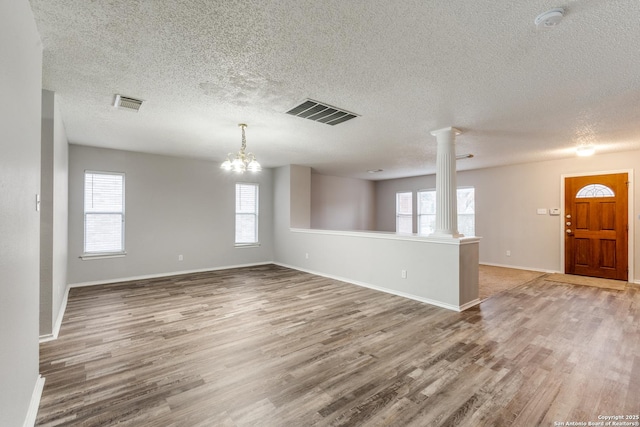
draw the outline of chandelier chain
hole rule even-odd
[[[247,125],[245,124],[241,124],[238,126],[240,126],[242,131],[241,150],[244,152],[246,149],[246,142],[245,129]]]

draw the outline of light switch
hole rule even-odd
[[[537,210],[537,214],[540,215],[546,215],[547,213],[547,209],[545,208],[538,208]]]

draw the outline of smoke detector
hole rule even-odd
[[[534,23],[538,29],[554,27],[558,25],[562,19],[564,15],[564,8],[554,8],[542,13],[535,18]]]

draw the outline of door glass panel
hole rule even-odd
[[[585,186],[578,191],[575,198],[583,198],[606,197],[615,197],[614,191],[610,188],[604,185],[600,184],[590,184]]]

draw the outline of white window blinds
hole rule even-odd
[[[120,173],[96,172],[85,172],[84,207],[84,254],[124,253],[124,174]]]
[[[396,233],[413,233],[413,219],[412,196],[412,192],[401,192],[396,194]]]
[[[258,244],[258,184],[236,183],[236,214],[235,241],[236,245]]]

